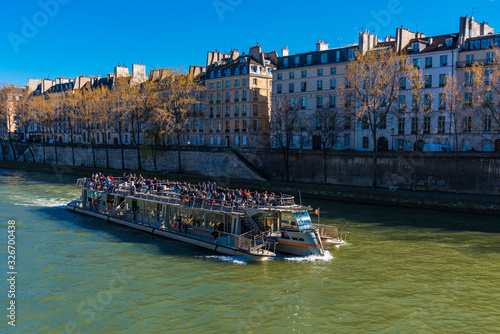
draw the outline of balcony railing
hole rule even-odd
[[[495,59],[479,59],[475,60],[471,60],[461,61],[457,62],[457,68],[464,68],[473,66],[473,64],[482,65],[494,65],[500,63]]]

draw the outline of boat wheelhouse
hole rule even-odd
[[[271,257],[279,253],[284,253],[301,256],[308,255],[324,255],[323,239],[332,239],[344,242],[339,236],[337,228],[332,226],[313,224],[308,212],[312,208],[295,203],[293,196],[283,195],[261,200],[244,198],[236,196],[234,190],[226,189],[232,199],[216,196],[216,192],[208,192],[200,191],[201,185],[163,181],[156,181],[146,184],[119,178],[113,179],[109,178],[84,178],[78,180],[76,186],[82,190],[81,197],[67,205],[68,209],[85,214],[205,248],[220,253],[230,255],[249,255],[255,257]]]

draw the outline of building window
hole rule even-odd
[[[335,108],[336,106],[336,96],[330,96],[330,108]]]
[[[239,132],[239,120],[235,120],[234,123],[235,128],[235,132]]]
[[[362,125],[362,129],[364,130],[369,129],[369,120],[368,115],[363,115],[361,119]]]
[[[431,95],[429,94],[425,94],[424,97],[424,106],[425,110],[431,110],[432,104],[431,106],[432,100]]]
[[[221,82],[219,81],[217,81],[217,88],[221,88]]]
[[[214,84],[212,81],[210,84],[210,89],[214,89]]]
[[[349,146],[351,145],[350,140],[350,133],[344,133],[344,146]]]
[[[228,106],[226,106],[225,113],[225,117],[230,117],[230,107]]]
[[[306,109],[307,105],[307,97],[306,99],[305,97],[301,99],[301,109]]]
[[[289,79],[294,79],[294,72],[293,71],[289,73]]]
[[[406,96],[404,95],[399,95],[399,109],[400,111],[404,111],[406,108]]]
[[[418,121],[417,117],[412,117],[411,120],[411,134],[417,134],[418,132]]]
[[[230,132],[230,121],[228,121],[230,120],[226,121],[226,125],[225,132]]]
[[[242,115],[244,118],[247,114],[247,106],[245,105],[243,105],[242,110]]]
[[[443,110],[446,109],[446,97],[445,93],[439,93],[439,109]]]
[[[399,117],[398,120],[398,134],[400,135],[404,135],[405,131],[405,118],[403,117]]]
[[[452,44],[453,38],[447,38],[445,41],[445,45],[447,46],[451,46]]]
[[[490,52],[486,54],[486,64],[488,64],[488,65],[493,63],[494,59],[494,53],[492,52]],[[498,44],[497,47],[499,46]]]
[[[253,131],[257,132],[258,130],[258,120],[253,120]]]
[[[258,107],[255,103],[253,106],[253,116],[258,116]]]
[[[432,75],[427,74],[426,76],[425,74],[425,88],[431,88],[432,86]]]
[[[334,75],[336,74],[336,67],[332,67],[331,69],[331,73],[329,74]]]
[[[447,79],[446,74],[440,74],[439,77],[439,87],[444,87],[446,85],[446,81]]]
[[[323,53],[321,56],[321,62],[323,63],[327,63],[328,59],[328,55],[327,53]]]
[[[277,74],[277,80],[282,80],[282,73],[278,73],[280,74]]]
[[[319,91],[323,89],[322,81],[320,80],[318,81],[317,82],[317,90]]]
[[[464,93],[464,105],[468,107],[472,106],[472,94],[470,93]]]
[[[226,95],[225,102],[230,102],[230,92],[226,92]]]
[[[247,84],[247,80],[248,79],[244,78],[242,80],[242,86],[246,86]]]
[[[350,107],[352,102],[351,99],[351,94],[346,94],[345,99],[345,107]]]
[[[304,70],[301,72],[302,78],[306,78],[307,76],[307,72],[308,71]]]
[[[320,76],[323,76],[323,69],[318,69],[317,73],[319,77]]]
[[[423,130],[424,134],[430,134],[431,122],[431,117],[429,116],[424,116],[424,128]]]
[[[235,79],[235,87],[239,87],[239,79]]]
[[[235,97],[234,98],[235,102],[238,102],[239,100],[239,91],[235,91],[234,94]]]
[[[426,57],[425,60],[425,68],[432,68],[432,57]]]
[[[368,149],[369,147],[369,138],[365,136],[365,137],[362,138],[362,148],[364,149]]]
[[[340,62],[340,51],[336,51],[336,56],[335,59],[336,57],[336,62]]]
[[[470,64],[474,63],[474,56],[472,53],[471,55],[467,55],[466,57],[466,61],[467,65],[472,65]]]
[[[322,96],[318,96],[317,99],[317,108],[319,109],[323,107],[323,98]]]
[[[246,132],[247,130],[247,122],[248,121],[244,120],[242,122],[242,132]]]
[[[302,82],[301,85],[301,92],[306,92],[306,82]]]
[[[247,95],[246,90],[243,90],[242,93],[242,101],[246,101],[247,99]]]
[[[412,43],[412,51],[415,52],[419,52],[420,50],[420,44],[418,43]]]
[[[470,86],[472,85],[473,81],[473,72],[469,70],[465,74],[465,85]]]
[[[406,78],[401,78],[400,81],[400,89],[402,90],[406,90]]]
[[[443,67],[448,66],[448,57],[447,55],[443,55],[441,56],[440,57],[440,67]]]
[[[300,62],[300,58],[298,55],[296,58],[295,56],[294,62],[295,60],[295,65],[298,66],[299,66]]]
[[[344,129],[351,129],[351,116],[345,116],[344,119]]]
[[[239,116],[239,106],[237,105],[236,104],[234,112],[234,116],[237,117]]]
[[[295,84],[291,83],[289,85],[289,93],[293,93],[294,91],[294,85]]]
[[[397,150],[404,150],[404,139],[400,138],[398,138],[396,144],[397,142]]]
[[[445,132],[445,116],[438,116],[438,133],[440,134],[444,134]]]
[[[351,60],[355,59],[355,55],[356,49],[350,49],[348,52],[348,59]]]
[[[468,133],[472,131],[472,117],[470,116],[464,116],[463,121],[463,132]]]
[[[483,132],[490,132],[491,130],[491,115],[484,115],[483,118]]]
[[[330,89],[335,89],[336,87],[336,79],[331,79],[330,84]]]
[[[257,85],[257,80],[255,77],[253,80],[253,85]]]
[[[226,82],[226,88],[229,88],[230,86],[230,80],[226,80],[225,84]]]
[[[413,66],[418,69],[420,69],[420,59],[418,58],[414,59],[413,60]]]
[[[307,55],[307,65],[311,65],[312,63],[312,55]]]
[[[277,86],[277,93],[280,94],[282,93],[282,86],[283,85],[279,84]]]
[[[288,66],[288,58],[284,58],[286,59],[283,59],[283,65],[286,69]]]

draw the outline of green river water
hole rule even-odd
[[[66,210],[64,204],[80,195],[75,186],[76,176],[17,171],[0,170],[0,214],[3,266],[3,277],[0,289],[4,303],[0,333],[27,333],[320,333],[500,333],[500,217],[410,209],[370,206],[326,201],[304,200],[304,204],[321,207],[322,223],[340,226],[347,220],[348,245],[333,249],[323,258],[284,258],[256,263],[242,257],[220,256],[199,248],[144,233]],[[16,220],[16,327],[9,326],[7,316],[7,224],[9,219]]]

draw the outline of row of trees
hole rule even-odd
[[[439,97],[439,111],[449,113],[449,127],[447,131],[452,137],[457,151],[461,134],[471,129],[465,128],[464,120],[480,119],[487,127],[489,133],[500,133],[500,105],[498,101],[500,90],[500,72],[499,65],[500,53],[496,48],[494,58],[487,63],[471,63],[455,76],[447,75],[438,97],[427,90],[428,79],[421,69],[414,67],[407,55],[395,53],[389,50],[383,51],[374,51],[356,55],[356,59],[345,66],[343,81],[339,83],[330,103],[318,107],[306,120],[308,132],[321,138],[321,146],[324,153],[324,182],[327,183],[327,153],[335,144],[339,133],[350,127],[351,120],[361,122],[364,128],[370,131],[373,150],[373,186],[377,186],[377,169],[378,149],[377,140],[381,129],[385,129],[388,119],[392,117],[408,116],[413,119],[411,132],[415,137],[416,144],[426,134],[427,118],[437,111],[432,108],[434,100]],[[286,177],[289,181],[289,166],[291,150],[294,146],[294,140],[301,136],[304,126],[301,102],[285,97],[273,106],[271,123],[272,141],[282,150],[286,172]],[[411,106],[406,108],[406,95],[411,96]]]
[[[132,83],[130,77],[115,78],[112,85],[103,85],[59,92],[48,93],[36,96],[24,89],[9,107],[1,107],[0,117],[14,114],[18,132],[29,134],[33,123],[41,132],[42,142],[48,137],[55,138],[60,135],[67,135],[72,151],[72,161],[75,166],[75,148],[78,144],[76,136],[84,136],[91,146],[94,167],[96,167],[95,143],[102,139],[103,144],[109,144],[110,133],[115,133],[121,148],[121,167],[125,170],[124,142],[123,138],[125,134],[130,135],[131,143],[136,148],[138,169],[142,171],[142,160],[141,153],[146,147],[152,152],[156,170],[156,151],[166,136],[175,137],[179,154],[178,169],[182,170],[180,155],[180,136],[185,127],[191,110],[203,88],[194,80],[193,76],[178,68],[161,69],[159,75],[142,83]],[[27,144],[33,160],[37,162],[30,143],[27,139]],[[13,87],[5,86],[0,95],[5,95]],[[109,153],[106,145],[106,162],[109,169]],[[56,165],[58,162],[57,144],[55,150]],[[43,145],[43,157],[45,164],[45,145]],[[11,132],[8,131],[11,143]]]

